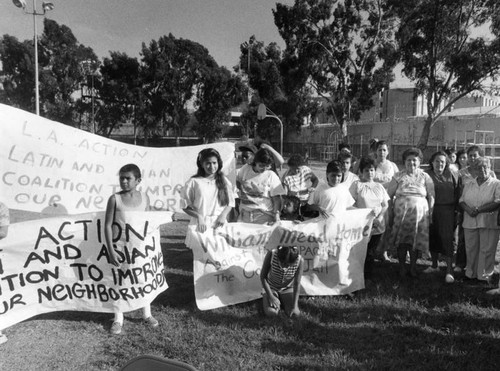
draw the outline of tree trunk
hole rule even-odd
[[[422,132],[418,142],[417,147],[422,151],[424,151],[427,147],[428,142],[430,134],[430,131],[434,120],[433,116],[429,115],[426,118]]]

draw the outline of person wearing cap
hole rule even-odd
[[[246,143],[243,145],[239,146],[239,150],[241,153],[241,158],[244,166],[246,164],[251,164],[254,156],[257,151],[257,148],[251,143]]]

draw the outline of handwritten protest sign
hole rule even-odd
[[[165,148],[141,147],[122,143],[55,122],[9,106],[0,104],[0,194],[10,209],[63,214],[74,214],[105,210],[108,197],[119,190],[118,179],[118,169],[128,163],[136,163],[142,170],[143,180],[138,188],[149,195],[152,207],[158,210],[180,211],[180,190],[190,176],[196,173],[196,158],[199,151],[207,147],[213,147],[219,151],[224,163],[224,172],[234,184],[235,171],[234,145],[230,143],[217,143],[200,146]]]
[[[371,230],[372,219],[369,215],[370,209],[358,209],[327,219],[318,219],[298,224],[284,222],[271,226],[256,225],[243,223],[230,223],[220,228],[202,233],[195,232],[195,226],[190,226],[189,232],[197,243],[193,247],[195,293],[198,309],[206,310],[253,300],[261,298],[260,270],[267,251],[280,245],[296,245],[304,259],[304,273],[301,283],[301,295],[338,295],[347,294],[364,288],[364,279],[363,270],[367,244]]]
[[[144,307],[168,287],[165,280],[162,250],[160,244],[159,225],[171,220],[172,212],[135,212],[130,218],[130,223],[122,227],[115,225],[114,242],[121,264],[118,268],[109,263],[107,250],[104,243],[104,213],[91,213],[74,216],[49,218],[14,224],[10,225],[8,237],[0,241],[0,330],[38,314],[54,311],[75,310],[99,312],[130,311]]]

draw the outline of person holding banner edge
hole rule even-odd
[[[236,184],[239,191],[240,201],[240,212],[238,220],[240,222],[259,224],[270,224],[280,220],[281,200],[281,195],[285,195],[285,191],[277,174],[271,170],[274,159],[272,153],[265,149],[259,149],[255,155],[252,164],[248,164],[239,169],[236,178]]]
[[[196,174],[187,181],[181,192],[181,206],[184,212],[191,217],[189,225],[196,226],[196,232],[203,233],[209,228],[216,228],[225,224],[228,214],[235,205],[235,201],[231,183],[222,172],[223,162],[218,151],[212,148],[206,148],[199,152],[196,162],[198,169]],[[187,247],[191,248],[193,235],[188,228],[185,242]]]
[[[367,250],[364,267],[364,271],[365,279],[372,279],[373,265],[376,249],[385,230],[385,214],[388,208],[389,197],[385,189],[382,184],[374,181],[376,170],[376,163],[374,159],[367,157],[361,157],[359,164],[359,170],[361,175],[360,179],[351,185],[350,190],[352,196],[356,202],[354,206],[358,208],[370,208],[374,217],[369,241],[367,245]]]
[[[311,211],[318,211],[321,217],[326,218],[345,211],[354,205],[355,201],[351,195],[349,188],[342,182],[342,165],[338,160],[334,160],[329,162],[326,169],[327,184],[322,183],[311,193],[308,202]]]
[[[4,203],[0,202],[0,240],[5,238],[7,236],[10,223],[9,209],[7,207]],[[0,344],[2,344],[8,341],[7,335],[3,334],[3,333],[1,329],[0,330]],[[1,264],[0,267],[0,272],[1,274],[3,270]]]
[[[290,317],[300,315],[298,304],[300,289],[300,284],[303,272],[303,259],[300,255],[296,246],[279,246],[267,253],[262,266],[260,278],[263,288],[263,309],[266,316],[274,316],[278,315],[282,306],[286,315]]]
[[[126,164],[119,171],[119,179],[121,191],[111,196],[108,201],[105,214],[105,227],[104,232],[110,263],[117,267],[121,265],[118,259],[118,253],[114,250],[113,237],[113,224],[116,223],[124,227],[130,217],[130,214],[135,211],[145,211],[149,210],[149,198],[144,192],[139,192],[136,188],[141,181],[141,173],[139,167],[134,164]],[[124,320],[123,312],[115,312],[113,322],[110,331],[113,335],[121,334]],[[142,308],[144,322],[151,327],[156,327],[160,324],[151,314],[151,308],[149,304]]]

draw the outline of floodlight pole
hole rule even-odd
[[[36,115],[40,116],[40,112],[39,105],[40,105],[39,98],[39,78],[38,55],[38,46],[37,27],[36,16],[42,16],[46,14],[46,12],[53,9],[53,4],[48,2],[43,2],[42,7],[42,12],[37,12],[35,0],[33,0],[33,11],[31,12],[26,11],[26,5],[25,1],[17,0],[13,0],[14,5],[17,7],[22,8],[24,13],[33,16],[34,32],[34,45],[35,67],[35,107]]]
[[[91,131],[94,135],[96,132],[95,116],[94,101],[94,79],[96,71],[95,70],[94,62],[91,60],[86,60],[82,62],[82,68],[84,72],[86,77],[91,76],[91,127]]]
[[[258,119],[261,120],[267,117],[275,118],[279,122],[280,126],[280,154],[283,155],[283,124],[281,119],[272,111],[262,103],[261,103],[258,108]]]

